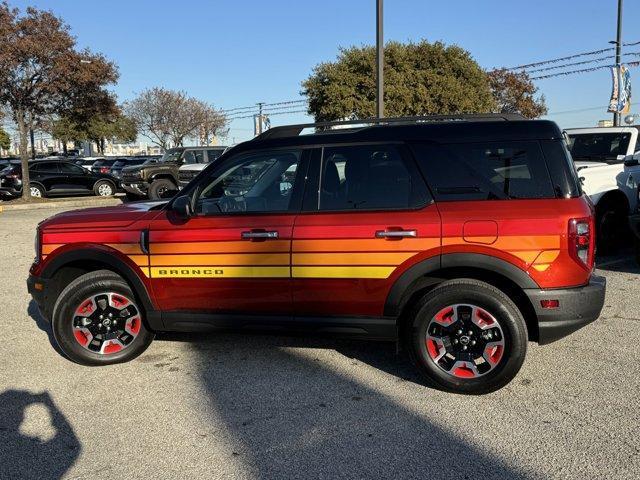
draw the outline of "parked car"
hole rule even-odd
[[[180,167],[178,171],[178,185],[179,189],[182,189],[213,161],[218,159],[229,147],[224,147],[224,149],[214,150],[209,150],[207,157],[208,157],[207,163],[188,163]]]
[[[75,159],[71,159],[69,160],[74,162],[74,163],[91,172],[93,166],[96,161],[100,160],[104,160],[104,157],[80,157]]]
[[[167,150],[161,160],[154,164],[143,165],[136,167],[125,167],[122,171],[121,179],[123,188],[127,193],[129,198],[136,199],[142,198],[147,196],[153,200],[161,199],[167,192],[178,191],[178,171],[181,166],[187,164],[205,164],[219,157],[227,147],[180,147]]]
[[[31,196],[36,197],[95,194],[101,196],[110,196],[116,193],[117,181],[109,175],[91,173],[72,162],[57,160],[37,160],[29,163],[30,188]],[[4,174],[2,183],[0,185],[0,193],[8,197],[22,195],[22,167],[17,164],[9,174]]]
[[[420,372],[438,387],[460,393],[487,393],[511,382],[524,362],[528,339],[546,345],[596,320],[603,306],[606,280],[594,274],[594,221],[590,200],[583,195],[559,128],[551,121],[527,121],[513,114],[392,120],[334,132],[329,125],[353,126],[355,122],[277,127],[231,149],[171,201],[138,203],[58,214],[40,224],[36,233],[36,259],[30,270],[29,291],[52,326],[54,340],[68,358],[83,365],[104,365],[131,360],[147,348],[157,330],[187,331],[226,328],[294,329],[397,340],[408,350]],[[298,135],[307,126],[320,133]]]
[[[20,160],[13,160],[9,163],[4,163],[0,164],[0,198],[7,199],[20,196],[22,191],[21,174],[21,165]]]
[[[94,162],[90,170],[94,173],[111,174],[111,169],[115,162],[119,160],[118,158],[102,158]]]
[[[572,129],[565,130],[568,135],[568,146],[576,166],[584,190],[592,200],[596,208],[596,221],[597,243],[599,251],[606,253],[616,250],[624,239],[628,237],[627,219],[630,213],[635,211],[637,200],[635,195],[637,183],[640,179],[640,167],[628,164],[636,152],[640,151],[639,127],[607,127]]]
[[[145,164],[145,162],[151,162],[148,157],[126,157],[122,158],[118,158],[114,163],[111,168],[109,173],[116,178],[121,178],[122,168]]]

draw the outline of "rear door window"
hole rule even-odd
[[[428,202],[428,193],[424,183],[410,158],[406,157],[397,145],[359,145],[355,146],[341,146],[324,148],[320,171],[321,172],[318,208],[322,211],[365,210],[387,210],[420,208]]]
[[[557,197],[538,141],[514,142],[486,142],[455,144],[414,144],[413,149],[419,165],[433,191],[436,200],[441,201],[556,198]]]

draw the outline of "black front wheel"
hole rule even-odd
[[[82,275],[72,282],[61,292],[54,306],[52,316],[52,327],[55,340],[63,353],[74,362],[85,365],[105,365],[128,361],[139,355],[149,346],[154,336],[145,326],[144,313],[129,286],[119,275],[107,270],[101,270]]]
[[[416,305],[409,319],[411,325],[406,330],[405,340],[411,355],[421,372],[438,387],[451,392],[467,394],[486,394],[502,388],[516,376],[524,361],[527,345],[527,331],[523,316],[512,300],[500,290],[484,282],[471,279],[458,279],[444,282],[425,295]]]

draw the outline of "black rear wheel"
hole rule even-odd
[[[503,387],[513,379],[522,365],[526,354],[527,340],[526,324],[519,309],[502,291],[484,282],[471,279],[445,281],[427,294],[418,302],[409,318],[411,325],[406,330],[405,340],[411,355],[421,372],[438,387],[455,393],[478,394],[489,393]]]

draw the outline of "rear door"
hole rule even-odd
[[[439,256],[440,249],[440,215],[406,147],[400,144],[361,144],[349,146],[329,146],[316,153],[309,178],[302,212],[296,221],[293,234],[292,255],[293,292],[295,313],[301,316],[382,316],[386,299],[391,287],[400,274],[416,262]]]
[[[72,191],[80,191],[84,192],[92,188],[94,177],[86,172],[82,167],[66,162],[60,162],[59,166],[61,178],[61,189]]]
[[[149,238],[150,262],[149,275],[156,300],[163,311],[186,311],[225,314],[291,315],[290,249],[294,220],[300,208],[307,164],[305,151],[294,148],[239,155],[213,170],[196,185],[190,187],[186,194],[193,197],[195,215],[185,222],[172,217],[171,212],[165,212],[151,222]]]

